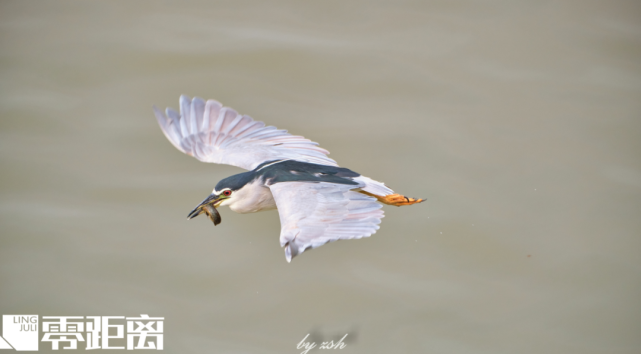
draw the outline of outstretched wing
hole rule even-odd
[[[342,239],[351,239],[367,237],[375,233],[384,214],[376,199],[353,190],[359,186],[332,183],[284,182],[274,184],[270,187],[278,209],[281,223],[281,232],[280,239],[281,247],[285,247],[286,258],[289,263],[292,258],[310,248],[316,248],[326,243]]]
[[[212,100],[205,101],[200,98],[191,99],[183,94],[180,98],[180,114],[168,107],[164,115],[158,108],[154,107],[155,114],[164,133],[173,145],[181,151],[202,161],[207,162],[232,165],[251,170],[266,161],[281,159],[289,159],[325,165],[337,166],[335,161],[326,156],[330,152],[319,147],[317,143],[311,141],[301,136],[295,136],[271,126],[267,126],[262,122],[254,121],[251,117],[239,114],[234,110],[228,107],[223,107],[219,102]]]

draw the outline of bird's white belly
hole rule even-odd
[[[247,185],[235,192],[232,197],[221,204],[222,205],[228,205],[232,211],[239,213],[251,213],[265,210],[276,209],[276,204],[271,191],[269,187],[264,186],[261,180],[256,181]]]

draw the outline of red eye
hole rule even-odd
[[[221,193],[225,196],[229,196],[233,193],[229,190],[226,190]]]

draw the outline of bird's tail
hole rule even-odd
[[[402,206],[416,204],[426,200],[421,198],[417,199],[404,196],[396,193],[383,196],[376,195],[362,190],[359,192],[376,198],[380,202],[384,204],[396,206]]]

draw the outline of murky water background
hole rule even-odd
[[[326,339],[350,333],[345,353],[636,353],[641,352],[641,116],[641,6],[636,1],[348,2],[336,1],[310,2],[43,2],[3,1],[0,5],[0,313],[72,316],[147,314],[165,317],[165,351],[172,353],[298,353],[296,346],[307,333]],[[150,106],[177,107],[179,94],[214,98],[242,113],[317,141],[342,165],[386,183],[401,193],[429,199],[421,205],[403,208],[388,207],[380,231],[369,239],[337,242],[306,253],[288,264],[278,243],[279,221],[276,211],[241,216],[223,208],[223,223],[216,228],[205,217],[187,221],[186,214],[209,193],[218,180],[242,170],[228,166],[204,164],[177,151],[160,132]]]

